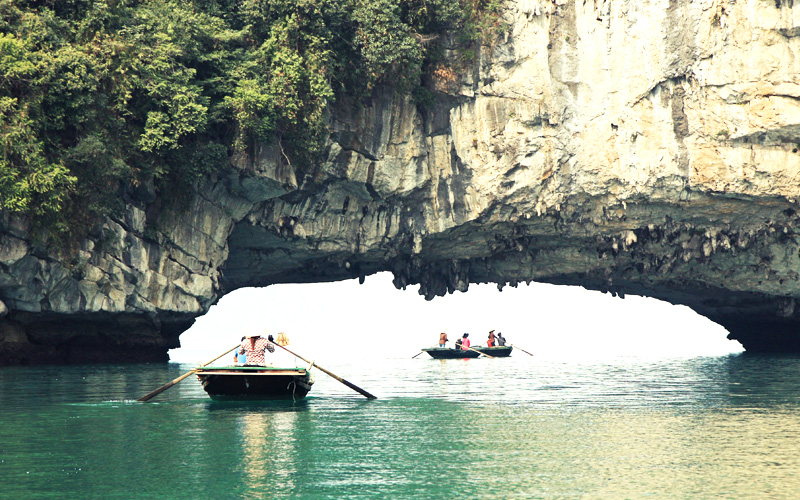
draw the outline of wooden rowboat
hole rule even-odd
[[[479,357],[481,353],[485,353],[492,357],[508,357],[513,349],[511,346],[506,346],[502,347],[475,347],[469,350],[446,348],[426,348],[421,351],[426,352],[435,359],[452,359],[475,358]]]
[[[285,399],[303,399],[310,390],[314,382],[314,378],[306,368],[286,368],[242,365],[242,366],[211,367],[197,368],[195,372],[204,389],[213,400],[262,400]]]

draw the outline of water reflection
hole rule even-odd
[[[800,481],[800,357],[733,355],[689,360],[651,360],[621,359],[599,362],[510,358],[506,360],[363,360],[357,365],[327,365],[380,397],[370,402],[331,379],[321,376],[307,400],[261,403],[211,402],[196,381],[188,380],[146,405],[130,402],[187,370],[182,365],[0,368],[0,496],[22,500],[48,498],[132,498],[186,499],[191,498],[575,498],[594,499],[623,498],[795,498]]]
[[[796,407],[800,401],[800,356],[792,355],[770,355],[744,354],[730,357],[726,363],[728,383],[729,403],[737,406],[756,407],[761,406]]]
[[[704,357],[687,360],[659,360],[645,361],[629,358],[598,362],[584,361],[577,363],[555,360],[506,359],[502,360],[425,360],[418,363],[405,360],[383,360],[380,366],[370,364],[365,367],[367,374],[380,371],[398,374],[410,373],[409,377],[388,382],[377,379],[367,382],[381,385],[383,397],[413,397],[421,394],[457,401],[481,401],[523,405],[568,407],[579,409],[590,407],[639,408],[694,405],[700,407],[714,407],[745,404],[752,405],[800,405],[800,357],[756,357],[739,354],[717,357]]]
[[[280,481],[284,488],[294,489],[293,478],[297,471],[296,465],[298,461],[294,436],[296,429],[297,413],[291,411],[260,413],[250,412],[237,417],[237,428],[241,434],[241,463],[244,475],[242,479],[247,488],[258,492],[265,483],[268,476],[275,481]]]

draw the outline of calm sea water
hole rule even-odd
[[[649,361],[632,358],[599,362],[542,360],[516,352],[511,358],[466,360],[384,359],[322,365],[380,397],[370,402],[320,372],[311,395],[305,401],[264,404],[211,403],[193,376],[144,405],[133,400],[192,368],[186,364],[0,368],[0,499],[279,499],[283,498],[378,499],[578,499],[796,499],[800,494],[800,357],[733,355],[721,357]]]

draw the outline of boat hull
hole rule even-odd
[[[435,359],[452,359],[475,358],[479,357],[481,353],[470,350],[468,350],[445,348],[427,348],[421,350],[426,352]]]
[[[514,347],[510,346],[497,346],[495,347],[475,347],[474,349],[493,357],[509,357]]]
[[[474,350],[466,350],[447,348],[426,348],[421,350],[425,352],[435,359],[454,359],[475,358],[479,357],[481,353],[485,353],[492,357],[508,357],[513,349],[511,346],[506,346],[502,347],[475,347]]]
[[[196,370],[196,374],[208,395],[215,400],[259,400],[302,399],[308,394],[314,382],[313,378],[308,370],[300,368],[284,368],[249,366],[234,366],[230,367],[200,368]]]

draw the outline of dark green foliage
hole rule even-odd
[[[0,210],[27,214],[40,226],[62,235],[100,215],[110,215],[120,208],[123,195],[148,184],[157,191],[188,192],[199,179],[224,166],[230,153],[249,150],[258,141],[276,140],[286,162],[311,163],[325,141],[325,111],[337,95],[366,96],[378,85],[393,85],[398,91],[411,92],[420,103],[429,104],[434,95],[419,87],[421,74],[432,54],[441,53],[437,41],[449,31],[457,30],[465,46],[471,44],[498,19],[498,0],[129,0],[0,0]]]

